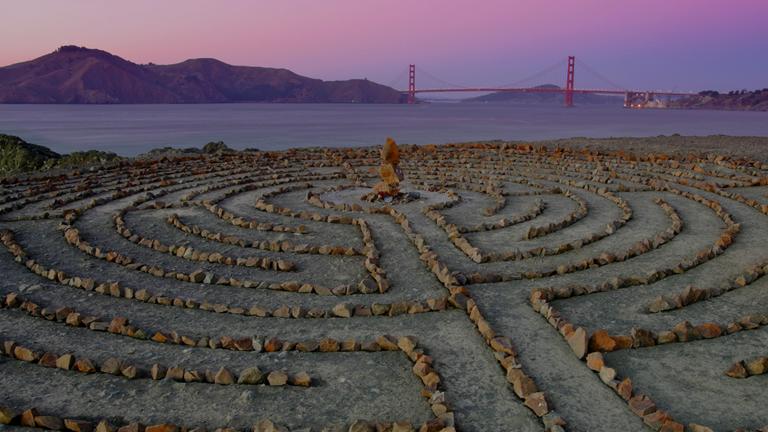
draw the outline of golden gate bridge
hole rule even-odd
[[[458,92],[485,93],[503,92],[512,93],[559,93],[564,95],[564,106],[569,107],[574,106],[574,95],[583,94],[624,95],[624,107],[640,107],[645,106],[660,96],[673,97],[691,96],[698,93],[689,92],[658,90],[635,90],[624,88],[615,84],[590,68],[585,66],[587,70],[617,88],[609,89],[587,88],[575,88],[575,56],[568,56],[566,64],[566,79],[564,87],[548,87],[544,86],[532,87],[515,86],[515,83],[509,85],[493,87],[467,87],[449,83],[441,80],[428,73],[434,79],[448,86],[444,87],[416,88],[416,64],[410,64],[408,70],[408,90],[400,90],[401,94],[405,95],[408,105],[417,103],[417,94],[432,93],[454,93]],[[516,83],[524,82],[548,72],[564,63],[563,61]]]

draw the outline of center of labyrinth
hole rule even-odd
[[[3,179],[0,197],[0,342],[0,424],[73,431],[172,432],[196,428],[266,431],[669,431],[754,430],[767,425],[768,341],[768,165],[718,156],[631,155],[503,144],[400,147],[401,191],[411,198],[391,201],[362,199],[378,181],[379,149],[298,150],[127,162],[118,166],[57,176]]]

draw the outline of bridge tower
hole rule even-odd
[[[573,107],[574,85],[575,60],[575,56],[568,56],[567,73],[567,77],[565,91],[565,107]]]
[[[416,104],[416,98],[415,77],[416,73],[415,64],[409,64],[409,74],[408,87],[407,104]]]

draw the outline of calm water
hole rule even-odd
[[[19,135],[27,141],[47,146],[58,152],[92,149],[112,151],[124,155],[133,155],[161,146],[200,146],[209,141],[223,140],[233,148],[255,147],[263,150],[315,146],[331,146],[336,147],[381,144],[386,136],[394,136],[399,142],[424,144],[493,139],[544,139],[581,136],[599,137],[616,136],[648,136],[678,133],[686,135],[728,134],[768,136],[768,113],[708,111],[690,111],[628,110],[618,107],[578,107],[572,108],[533,106],[474,105],[442,103],[419,105],[269,104],[138,105],[0,105],[0,133]]]

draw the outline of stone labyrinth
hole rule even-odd
[[[127,162],[120,166],[47,177],[3,180],[0,198],[0,344],[0,421],[9,429],[37,428],[89,432],[180,432],[189,430],[308,431],[723,431],[768,429],[768,276],[768,164],[719,156],[637,155],[501,144],[400,147],[405,191],[419,193],[419,200],[392,206],[360,200],[377,178],[378,148],[244,152],[218,156]]]

